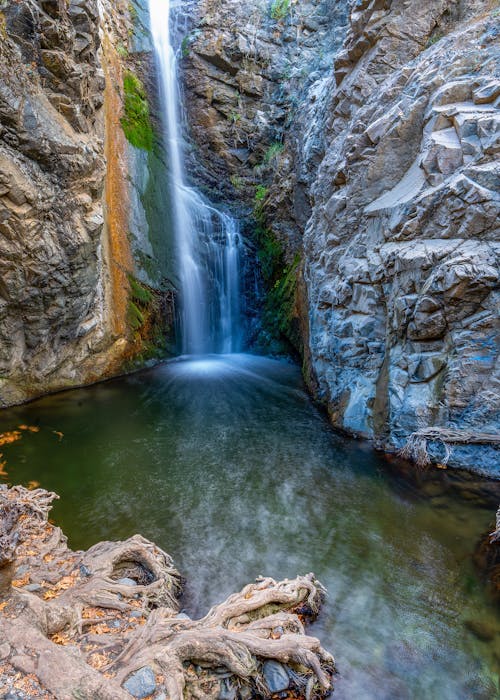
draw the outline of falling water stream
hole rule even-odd
[[[197,355],[212,353],[230,353],[240,350],[240,304],[239,264],[241,240],[237,223],[232,217],[208,203],[200,193],[186,183],[183,158],[183,141],[180,126],[180,109],[176,51],[172,43],[170,0],[149,0],[150,22],[158,70],[165,142],[170,179],[170,187],[180,286],[181,319],[180,327],[182,354]]]

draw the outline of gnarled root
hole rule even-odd
[[[85,552],[71,552],[60,529],[48,523],[48,514],[55,494],[17,488],[0,488],[0,534],[9,545],[3,568],[11,570],[0,607],[0,649],[4,655],[0,667],[0,694],[2,690],[2,670],[14,669],[39,682],[46,698],[130,699],[137,673],[155,685],[155,692],[164,691],[170,700],[189,698],[268,698],[279,690],[289,697],[321,698],[330,692],[334,667],[333,657],[323,650],[318,640],[305,634],[304,625],[317,615],[324,591],[312,574],[280,582],[263,577],[213,608],[199,621],[178,614],[181,580],[169,555],[137,534],[125,542],[101,542]]]
[[[496,434],[476,432],[472,433],[467,431],[449,428],[435,427],[423,428],[410,434],[405,445],[400,449],[398,454],[402,457],[414,462],[418,467],[426,467],[430,465],[432,461],[428,451],[428,442],[440,442],[444,448],[445,454],[442,463],[446,465],[451,455],[451,450],[450,445],[459,444],[488,444],[496,446],[500,445],[500,436]]]

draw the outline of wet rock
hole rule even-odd
[[[236,689],[230,681],[229,679],[222,679],[220,686],[220,691],[218,696],[218,700],[235,700],[237,695]]]
[[[152,694],[156,688],[156,681],[154,671],[148,666],[147,666],[140,669],[127,679],[123,686],[134,698],[140,700]]]
[[[466,628],[471,632],[480,640],[486,642],[492,641],[495,637],[497,631],[494,626],[487,622],[478,620],[469,619],[464,622]]]
[[[279,692],[285,690],[289,687],[290,679],[286,667],[278,662],[270,660],[263,663],[263,674],[270,692],[273,693]]]

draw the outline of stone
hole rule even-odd
[[[500,95],[500,81],[496,80],[487,83],[487,84],[475,90],[473,94],[474,102],[478,104],[489,103],[494,102]]]
[[[26,585],[23,590],[30,592],[38,592],[42,591],[42,586],[36,583],[33,583]]]
[[[229,679],[225,678],[220,682],[220,689],[218,697],[218,700],[235,700],[237,696],[237,692],[235,686],[231,683]]]
[[[8,643],[4,643],[0,645],[0,660],[4,660],[5,659],[10,655],[11,649],[10,645]]]
[[[263,674],[269,690],[271,693],[275,693],[286,690],[289,686],[290,680],[286,667],[280,663],[272,660],[263,662]]]
[[[119,578],[116,582],[119,584],[129,586],[136,586],[138,585],[136,581],[132,579],[127,577]]]
[[[156,680],[154,672],[148,665],[140,669],[129,677],[123,684],[123,687],[135,698],[140,700],[152,694],[156,689]]]

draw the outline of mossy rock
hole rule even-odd
[[[139,78],[130,71],[127,71],[124,76],[123,86],[124,94],[124,114],[121,119],[121,124],[124,132],[127,139],[134,147],[148,151],[152,151],[155,141],[155,136],[151,121],[149,106],[145,89]]]

